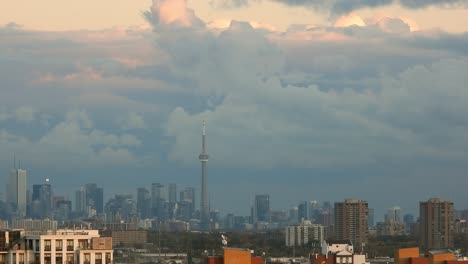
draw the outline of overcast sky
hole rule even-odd
[[[400,205],[406,212],[417,213],[418,201],[438,196],[453,201],[458,209],[468,208],[468,78],[468,0],[411,0],[235,0],[71,1],[52,0],[34,1],[0,1],[0,125],[0,168],[7,176],[15,152],[29,172],[29,184],[37,183],[47,177],[51,178],[57,194],[70,194],[85,182],[96,182],[105,186],[106,197],[123,192],[130,193],[153,182],[176,182],[182,186],[199,186],[199,162],[201,122],[207,121],[209,164],[209,187],[212,207],[247,215],[255,193],[270,193],[274,209],[287,209],[302,200],[334,201],[352,197],[368,200],[380,215],[386,207]]]

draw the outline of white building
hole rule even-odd
[[[8,231],[2,233],[5,237],[0,239],[7,242],[4,246],[0,245],[0,259],[0,263],[20,264],[27,263],[56,264],[60,263],[75,264],[108,264],[113,262],[112,238],[99,236],[98,230],[55,230],[57,231],[37,232],[31,231],[29,232],[23,231],[20,240],[10,242]]]
[[[303,221],[300,225],[295,225],[287,226],[285,231],[285,242],[286,246],[290,247],[295,246],[301,246],[306,245],[311,242],[318,241],[323,241],[325,234],[325,230],[324,226],[316,224],[312,224],[311,221]]]
[[[331,240],[325,241],[325,239],[322,243],[322,254],[327,256],[332,255],[335,259],[335,264],[370,264],[366,260],[366,256],[363,254],[357,254],[354,252],[354,248],[351,240]]]
[[[27,171],[20,169],[13,169],[10,174],[6,187],[7,187],[6,192],[7,196],[6,202],[12,204],[16,207],[16,211],[18,215],[23,217],[26,215],[27,203]]]

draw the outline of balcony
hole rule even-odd
[[[51,251],[51,246],[49,245],[45,245],[44,247],[44,251]]]
[[[67,246],[67,251],[74,251],[74,250],[73,246]]]

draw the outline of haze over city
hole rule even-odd
[[[200,162],[202,121],[206,120],[207,150],[210,156],[207,172],[210,208],[247,215],[256,194],[269,193],[273,209],[288,209],[303,200],[336,201],[351,197],[366,200],[380,218],[386,208],[397,205],[405,212],[416,214],[420,202],[436,196],[453,201],[456,208],[468,208],[468,156],[468,0],[410,1],[215,0],[91,1],[0,1],[0,170],[6,179],[12,169],[14,154],[28,172],[28,186],[50,179],[56,194],[72,196],[82,184],[93,182],[104,187],[106,200],[115,194],[136,192],[136,188],[147,186],[154,182],[178,184],[181,188],[191,186],[200,190]]]

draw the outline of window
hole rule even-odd
[[[56,253],[55,263],[60,264],[58,263],[63,263],[63,257],[62,253]]]
[[[66,264],[74,264],[74,254],[72,253],[67,253],[66,258]]]
[[[67,251],[74,251],[74,241],[72,240],[67,240]]]
[[[105,256],[106,264],[110,264],[111,262],[111,253],[105,253],[106,258]]]
[[[95,263],[98,264],[102,264],[102,253],[96,253],[95,256]]]
[[[44,240],[44,251],[51,251],[51,240]]]
[[[85,239],[81,239],[77,242],[79,243],[78,246],[79,244],[79,249],[87,249],[88,242],[89,241]]]
[[[62,251],[63,249],[63,241],[61,240],[56,240],[55,243],[56,251]]]
[[[84,256],[84,264],[90,264],[91,262],[91,257],[90,253],[85,253]]]
[[[35,251],[39,252],[40,250],[40,240],[36,240],[35,247]]]
[[[46,253],[44,257],[44,263],[47,264],[51,264],[51,255],[50,253]]]

